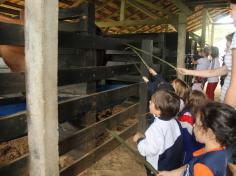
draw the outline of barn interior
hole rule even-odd
[[[78,175],[120,145],[118,141],[110,136],[106,129],[114,130],[124,139],[128,139],[137,131],[143,131],[146,127],[145,117],[148,111],[148,97],[146,84],[142,81],[142,76],[148,76],[148,70],[144,63],[152,67],[170,81],[178,76],[175,70],[165,63],[169,63],[176,67],[191,67],[190,61],[192,56],[196,54],[198,48],[213,44],[214,30],[218,19],[230,15],[228,0],[69,0],[39,0],[35,1],[13,0],[0,0],[0,49],[3,62],[7,67],[0,68],[0,158],[8,158],[0,160],[0,176],[43,175],[58,175],[67,176]],[[68,155],[73,156],[73,161],[58,165],[58,160]],[[16,152],[18,154],[11,154],[12,145],[17,147],[21,144],[25,148]],[[200,36],[194,32],[201,30]],[[140,49],[137,54],[134,48]],[[190,81],[189,76],[186,81]]]

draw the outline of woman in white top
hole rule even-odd
[[[181,74],[188,75],[198,76],[205,77],[210,77],[226,75],[228,76],[225,79],[224,84],[222,87],[222,89],[220,99],[221,102],[224,102],[225,95],[229,87],[231,76],[232,55],[232,52],[230,48],[233,36],[233,33],[232,33],[226,36],[227,43],[226,44],[226,53],[224,63],[225,61],[225,65],[221,67],[215,68],[217,69],[201,70],[189,70],[182,68],[178,68],[178,70]],[[236,46],[236,39],[235,41],[235,48]],[[232,45],[233,47],[233,42]]]
[[[208,81],[207,87],[206,89],[206,93],[209,99],[214,100],[214,92],[216,88],[219,81],[219,76],[214,76],[212,77],[208,77],[207,81]],[[209,68],[208,69],[212,70],[216,69],[220,67],[219,56],[219,50],[218,48],[213,46],[212,48],[211,46],[211,54],[210,54],[212,58],[210,62]]]

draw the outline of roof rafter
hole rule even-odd
[[[144,5],[152,9],[157,10],[163,13],[169,15],[167,16],[172,16],[173,15],[169,10],[165,9],[163,9],[163,7],[160,2],[158,2],[155,4],[150,2],[146,0],[134,0],[138,2],[139,2],[139,3]]]
[[[0,4],[4,3],[6,0],[0,0]]]
[[[174,23],[174,22],[173,18],[172,20],[161,19],[155,20],[148,19],[146,20],[131,20],[117,21],[107,22],[97,21],[96,24],[97,26],[102,27],[107,27],[124,26],[129,26],[146,25],[155,25],[166,24],[170,24]]]
[[[169,0],[177,7],[184,13],[187,15],[191,15],[192,13],[192,12],[184,3],[179,0]]]
[[[144,13],[146,15],[152,18],[152,19],[156,19],[159,17],[157,15],[151,12],[142,6],[137,3],[136,3],[133,1],[127,0],[127,4],[128,4],[133,7]]]
[[[126,4],[126,0],[121,0],[120,11],[120,21],[123,21],[125,18]]]

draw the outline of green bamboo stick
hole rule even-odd
[[[149,70],[150,68],[146,62],[144,61],[142,57],[135,49],[131,48],[131,49],[140,59],[147,69]]]
[[[177,68],[175,66],[164,60],[148,52],[138,48],[134,46],[127,43],[124,43],[124,44],[137,51],[139,51],[153,57],[153,58],[157,59],[162,62],[166,64],[175,70],[177,70]]]
[[[113,131],[106,129],[112,136],[113,137],[123,145],[138,158],[146,167],[156,175],[157,173],[158,175],[158,171],[149,163],[140,155],[130,146],[118,135]]]

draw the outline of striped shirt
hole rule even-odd
[[[225,95],[229,87],[231,79],[231,75],[232,63],[232,49],[236,48],[236,37],[235,33],[234,33],[231,45],[230,50],[227,51],[225,57],[224,61],[227,68],[227,75],[224,81],[224,83],[222,87],[221,92],[220,101],[223,102],[224,102]]]

